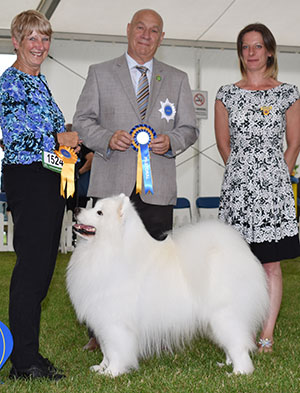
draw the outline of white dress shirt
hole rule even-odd
[[[137,66],[141,66],[141,65],[142,64],[138,64],[126,51],[126,58],[131,77],[135,92],[137,95],[138,83],[139,79],[141,75],[141,72],[135,67]],[[153,66],[153,58],[149,61],[142,65],[142,66],[146,67],[147,67],[147,75],[149,86],[149,92],[151,87],[150,85],[150,81],[151,82]]]

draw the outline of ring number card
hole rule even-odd
[[[44,167],[53,171],[58,172],[56,173],[61,173],[63,164],[64,164],[63,160],[60,159],[55,153],[47,152],[44,151],[42,155],[42,162]]]

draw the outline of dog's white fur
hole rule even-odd
[[[128,198],[122,195],[100,200],[93,209],[81,211],[78,218],[81,223],[96,227],[96,236],[79,242],[70,260],[67,272],[67,288],[79,320],[86,323],[94,331],[104,356],[103,361],[92,369],[102,374],[116,376],[138,368],[138,360],[166,348],[171,349],[188,341],[199,331],[206,334],[226,352],[226,364],[233,363],[233,373],[250,374],[254,369],[249,353],[255,348],[255,335],[265,319],[269,305],[266,279],[263,268],[250,251],[248,246],[234,229],[216,220],[208,221],[178,229],[165,240],[160,242],[150,237]]]

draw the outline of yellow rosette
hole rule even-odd
[[[55,150],[55,154],[64,162],[61,173],[61,182],[60,193],[64,198],[68,198],[73,196],[75,191],[75,164],[77,161],[77,156],[73,149],[69,147],[63,145],[59,147],[59,150]]]
[[[263,106],[259,109],[264,113],[262,114],[266,116],[269,115],[270,112],[272,108],[272,106]]]
[[[299,179],[295,177],[296,173],[296,170],[294,169],[291,174],[290,178],[292,185],[293,192],[295,204],[296,215],[297,217],[298,197],[298,187]]]

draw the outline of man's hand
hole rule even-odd
[[[168,135],[164,134],[159,134],[158,136],[151,141],[150,146],[152,149],[152,151],[153,153],[162,155],[169,151],[170,147],[170,140]]]
[[[110,141],[109,145],[110,149],[114,150],[125,151],[130,147],[132,140],[132,139],[131,135],[127,132],[123,130],[117,130],[113,135]]]

